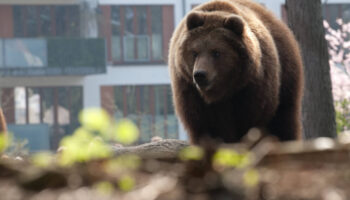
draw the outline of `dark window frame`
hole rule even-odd
[[[112,63],[117,65],[120,64],[160,64],[165,62],[161,59],[159,60],[155,60],[153,56],[152,47],[152,18],[150,10],[151,10],[151,6],[138,6],[140,5],[134,6],[112,6],[111,12],[111,16],[112,18],[112,13],[114,9],[118,8],[119,10],[119,17],[121,24],[120,29],[120,38],[121,56],[121,60],[114,60],[112,57]],[[139,27],[140,23],[138,18],[140,13],[138,8],[146,9],[147,34],[148,38],[148,54],[149,60],[137,60],[138,58],[138,50],[137,43],[138,37],[134,37],[134,52],[135,60],[126,60],[126,54],[125,56],[126,50],[125,40],[126,36],[125,33],[126,27],[125,22],[125,18],[126,8],[129,7],[133,10],[133,24],[132,26],[133,32],[132,32],[134,36],[140,36],[139,31]],[[113,36],[113,29],[112,32],[111,36]],[[162,39],[164,37],[162,32]],[[163,55],[163,48],[162,50],[161,49]]]
[[[26,38],[31,37],[29,38],[40,37],[79,37],[80,33],[79,9],[78,5],[15,5],[13,7],[14,11],[13,15],[14,21],[14,37]],[[48,34],[43,33],[43,26],[45,26],[40,16],[40,12],[44,9],[42,8],[48,8],[50,13],[50,26],[51,32]],[[28,34],[28,9],[34,9],[35,15],[34,17],[36,22],[36,33],[32,35]],[[64,9],[63,21],[64,19],[63,25],[64,29],[60,31],[64,34],[58,34],[59,27],[58,29],[57,19],[61,19],[59,18],[57,9]],[[69,24],[74,20],[77,24],[76,33],[70,31]],[[19,17],[18,19],[16,15],[20,13]],[[15,12],[17,10],[19,13]],[[73,20],[66,20],[71,19]]]
[[[168,50],[168,44],[171,34],[174,29],[174,17],[175,19],[174,5],[163,5],[105,5],[100,7],[102,11],[103,18],[103,22],[100,26],[100,35],[106,38],[107,44],[108,57],[107,59],[109,63],[115,66],[124,65],[122,66],[141,65],[162,65],[166,63],[166,59]],[[146,8],[146,12],[147,16],[146,18],[147,24],[147,35],[149,39],[148,44],[148,48],[149,60],[145,61],[137,61],[139,60],[131,61],[125,61],[125,46],[123,41],[125,28],[125,23],[124,25],[125,17],[125,7],[129,7],[133,8],[135,14],[133,19],[133,26],[138,26],[137,18],[138,14],[136,8],[141,7]],[[160,23],[161,25],[160,32],[162,36],[160,40],[161,42],[161,59],[154,58],[152,47],[152,14],[151,9],[155,6],[159,6],[162,15]],[[112,20],[114,9],[118,9],[119,10],[120,30],[120,47],[121,51],[120,60],[113,59],[113,49],[112,45],[113,29]],[[169,20],[170,17],[170,23],[166,23],[164,19],[165,17]],[[134,48],[134,55],[137,55],[137,48]],[[134,28],[134,34],[137,34],[137,28]],[[170,34],[167,32],[170,26]],[[134,42],[135,46],[137,45],[137,42]],[[172,12],[166,12],[170,10]]]
[[[161,85],[132,85],[110,86],[102,86],[101,91],[101,99],[102,107],[108,111],[112,116],[116,116],[124,118],[127,118],[136,114],[137,116],[135,123],[140,129],[142,125],[141,118],[144,114],[150,116],[149,121],[150,126],[147,128],[147,132],[143,132],[140,134],[149,134],[144,136],[150,139],[156,135],[157,131],[161,131],[162,135],[167,139],[171,133],[172,138],[179,138],[179,130],[176,126],[176,132],[169,132],[169,128],[173,127],[173,125],[168,124],[171,118],[168,119],[168,115],[175,115],[174,109],[169,109],[169,106],[172,106],[171,102],[171,90],[170,85],[163,84]],[[130,101],[134,103],[135,109],[131,110],[128,109]],[[162,124],[158,124],[159,122],[157,117],[162,116]],[[114,99],[112,101],[110,95],[106,95],[107,93],[112,95]],[[146,141],[141,141],[143,137],[140,137],[140,142],[148,142]],[[161,106],[156,109],[156,104]],[[128,93],[127,91],[132,91],[132,93]]]
[[[59,92],[60,89],[64,89],[67,91],[65,97],[66,97],[64,100],[67,105],[67,110],[71,111],[70,112],[70,123],[74,123],[78,121],[77,116],[72,116],[73,114],[72,103],[73,94],[75,94],[72,90],[79,89],[81,93],[81,101],[83,101],[83,87],[81,86],[40,86],[34,87],[28,86],[24,86],[25,94],[25,123],[23,124],[38,124],[43,123],[44,117],[44,110],[43,99],[46,94],[44,92],[45,88],[50,90],[50,95],[52,98],[53,111],[54,111],[53,125],[59,125],[58,118],[59,118],[58,113],[58,106],[60,105]],[[30,88],[32,90],[36,90],[39,95],[39,110],[39,116],[40,118],[38,123],[31,123],[30,116],[29,96],[29,92]],[[14,91],[16,87],[12,87],[14,88],[0,88],[0,90],[1,90],[5,89]],[[22,123],[17,123],[15,118],[10,123],[16,124],[20,124]],[[13,101],[15,100],[15,96],[11,97],[12,102]],[[5,99],[5,96],[1,96],[2,99]],[[15,112],[15,108],[10,110],[14,111]],[[15,104],[11,104],[12,107]],[[5,108],[6,110],[6,106],[5,104]],[[83,109],[83,107],[80,108]],[[4,95],[6,94],[1,94]],[[12,114],[15,115],[14,113]]]

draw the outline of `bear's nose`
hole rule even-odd
[[[202,88],[203,87],[207,86],[208,84],[207,73],[204,71],[196,71],[193,76],[195,81],[198,86]]]

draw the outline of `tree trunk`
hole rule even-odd
[[[336,132],[335,113],[333,101],[332,90],[330,75],[329,57],[327,49],[327,44],[325,38],[325,31],[323,25],[322,9],[321,8],[321,0],[286,0],[286,8],[289,26],[292,30],[298,41],[301,48],[304,63],[305,85],[303,104],[303,111],[302,111],[304,135],[306,139],[318,137],[336,137]]]

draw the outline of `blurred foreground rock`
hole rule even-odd
[[[106,170],[109,159],[80,164],[69,168],[62,168],[55,166],[51,166],[44,168],[38,168],[33,166],[26,160],[19,161],[15,159],[3,157],[0,161],[0,200],[87,200],[91,199],[154,200],[223,200],[227,199],[252,200],[345,200],[350,199],[350,144],[345,137],[341,141],[322,138],[312,141],[279,143],[270,138],[257,138],[240,144],[224,145],[225,148],[242,149],[249,149],[255,158],[248,168],[254,169],[259,172],[258,183],[250,186],[246,185],[242,180],[245,170],[239,169],[214,170],[211,161],[212,154],[218,146],[213,145],[206,149],[204,159],[200,161],[179,161],[178,152],[189,144],[178,140],[162,140],[158,139],[154,142],[138,146],[130,147],[114,147],[116,158],[130,153],[139,155],[142,161],[140,166],[137,170],[125,171],[117,167],[111,171]],[[128,184],[133,186],[128,188]]]

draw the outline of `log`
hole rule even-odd
[[[243,143],[239,144],[221,144],[216,148],[222,148],[243,149],[251,151],[255,156],[255,160],[254,164],[259,165],[266,165],[270,163],[276,163],[276,161],[286,162],[287,161],[293,162],[297,161],[304,162],[318,162],[322,163],[333,162],[346,162],[350,160],[349,153],[350,155],[350,136],[345,136],[338,139],[322,138],[306,141],[278,142],[272,138],[267,137],[260,139],[258,143],[251,148]],[[179,152],[185,147],[189,146],[189,143],[185,141],[173,139],[165,139],[136,146],[118,147],[113,147],[114,153],[117,156],[125,154],[135,154],[145,159],[174,159],[178,158]]]
[[[116,156],[124,154],[135,154],[143,158],[148,159],[172,159],[177,158],[179,151],[185,147],[189,145],[189,143],[185,141],[172,139],[163,139],[165,140],[161,140],[136,146],[120,147],[113,147],[114,151],[114,153]]]

